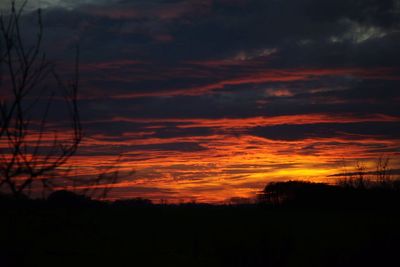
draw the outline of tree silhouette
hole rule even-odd
[[[75,154],[82,139],[82,130],[78,108],[78,94],[79,66],[78,61],[79,53],[77,53],[74,78],[66,83],[57,74],[54,67],[47,58],[42,46],[43,28],[41,10],[37,14],[37,33],[36,40],[30,45],[24,40],[21,27],[21,19],[26,1],[19,8],[12,0],[10,12],[0,17],[0,136],[0,190],[5,190],[17,197],[32,191],[32,187],[39,187],[44,191],[55,186],[56,179],[52,179],[64,168],[70,158]],[[49,127],[49,113],[55,98],[61,96],[66,108],[64,120],[69,122],[69,129],[56,129]]]

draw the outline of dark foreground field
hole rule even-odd
[[[235,206],[217,206],[183,205],[179,206],[94,204],[88,205],[54,205],[50,203],[37,202],[28,204],[4,204],[1,209],[0,267],[17,266],[230,266],[342,266],[400,266],[400,210],[393,208],[353,208],[343,209],[327,208],[271,207],[259,205]]]

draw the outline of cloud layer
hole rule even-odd
[[[70,57],[77,42],[81,49],[81,108],[87,137],[77,158],[76,170],[83,175],[94,173],[101,164],[110,164],[117,154],[124,153],[123,168],[135,168],[136,174],[123,180],[114,191],[114,197],[146,196],[155,199],[218,201],[232,197],[246,197],[254,195],[267,181],[287,179],[310,179],[331,181],[331,175],[338,172],[343,159],[349,162],[364,159],[372,169],[372,160],[384,153],[398,158],[400,146],[400,89],[400,52],[400,1],[394,0],[277,0],[271,1],[241,0],[229,1],[223,0],[87,1],[60,1],[42,1],[45,30],[45,41],[49,56],[58,59],[60,71],[66,74],[71,70]],[[27,23],[34,20],[34,13],[27,13],[24,17]],[[32,31],[34,24],[30,23],[25,30]]]

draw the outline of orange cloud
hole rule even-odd
[[[190,152],[165,151],[138,149],[125,154],[125,160],[119,165],[122,170],[135,169],[135,175],[114,186],[120,189],[126,189],[123,195],[117,195],[120,190],[116,189],[111,197],[147,197],[159,202],[161,195],[157,192],[147,192],[143,194],[133,191],[129,194],[129,188],[134,188],[147,186],[173,192],[169,195],[163,195],[172,201],[195,199],[199,201],[212,202],[219,202],[233,196],[244,197],[251,197],[269,181],[301,179],[330,182],[334,181],[328,176],[342,171],[342,161],[351,165],[357,160],[364,160],[369,167],[373,169],[373,161],[380,153],[369,151],[368,146],[383,147],[394,150],[400,146],[400,140],[379,140],[372,137],[365,137],[354,140],[345,137],[325,138],[311,138],[293,141],[278,141],[247,135],[235,136],[222,134],[203,137],[165,138],[158,138],[136,139],[121,141],[120,145],[149,144],[156,144],[176,142],[197,142],[202,144],[206,149],[202,151]],[[95,173],[97,168],[112,161],[112,157],[102,156],[77,158],[77,170],[81,170],[82,174],[88,172]]]
[[[201,136],[192,136],[160,138],[153,134],[156,129],[152,129],[123,134],[119,136],[107,136],[99,134],[88,136],[84,139],[78,154],[69,161],[71,169],[69,174],[78,177],[95,176],[104,171],[105,167],[117,165],[121,172],[128,173],[132,168],[136,172],[129,177],[125,177],[115,185],[110,198],[146,197],[158,202],[161,198],[174,202],[194,200],[204,202],[221,202],[231,197],[252,197],[269,181],[302,179],[317,181],[333,182],[334,180],[330,175],[342,172],[342,162],[351,165],[358,160],[363,160],[370,169],[374,168],[373,160],[381,155],[380,149],[393,152],[393,166],[400,167],[400,162],[395,160],[399,156],[395,152],[400,148],[400,140],[393,138],[382,139],[377,136],[338,134],[334,137],[317,137],[294,140],[272,140],[243,133],[239,134],[231,133],[229,129],[245,129],[259,126],[288,124],[293,125],[305,125],[319,123],[391,122],[400,122],[400,117],[378,114],[362,116],[352,116],[348,114],[310,114],[267,117],[255,117],[236,119],[231,118],[213,119],[166,119],[114,118],[114,121],[124,121],[154,125],[170,122],[178,122],[177,127],[184,129],[195,127],[207,127],[221,129],[217,133]],[[157,145],[170,144],[184,145],[186,143],[196,143],[204,149],[193,151],[176,151],[172,149],[158,149]],[[119,148],[127,148],[121,160],[115,163]],[[42,136],[46,142],[51,142],[52,134]],[[68,132],[59,138],[68,138]],[[153,149],[147,149],[150,144]]]
[[[296,125],[326,123],[349,123],[372,122],[400,122],[400,117],[381,114],[372,114],[361,116],[356,116],[349,114],[303,114],[299,115],[289,115],[265,117],[257,116],[259,117],[239,118],[218,118],[214,119],[200,118],[165,118],[161,119],[149,118],[151,119],[143,118],[137,118],[115,117],[111,121],[118,122],[147,123],[182,123],[181,125],[177,125],[176,128],[192,128],[203,127],[224,128],[228,129],[235,128],[244,128],[262,126],[286,125],[284,124]]]
[[[236,78],[228,79],[202,86],[197,86],[189,88],[170,88],[166,91],[139,92],[114,95],[113,98],[118,99],[152,96],[165,96],[188,95],[192,96],[205,94],[215,90],[223,89],[227,86],[249,84],[257,84],[275,82],[284,82],[303,81],[310,80],[326,76],[343,76],[356,77],[366,79],[378,79],[399,80],[399,77],[395,69],[385,68],[365,69],[361,68],[338,68],[334,69],[267,69],[251,75],[243,76]]]

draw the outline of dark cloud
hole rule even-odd
[[[374,138],[383,139],[400,139],[400,123],[347,123],[341,124],[337,123],[335,124],[323,124],[301,125],[283,125],[267,127],[260,127],[250,130],[250,132],[258,136],[276,140],[299,140],[309,138],[323,138],[342,137],[351,140],[363,139],[368,136],[374,136]]]
[[[193,152],[205,150],[205,148],[198,144],[193,142],[183,142],[179,143],[170,143],[164,144],[148,145],[144,145],[134,146],[130,149],[134,150],[138,149],[139,150],[149,150],[166,151],[164,150],[170,151],[189,152]]]

